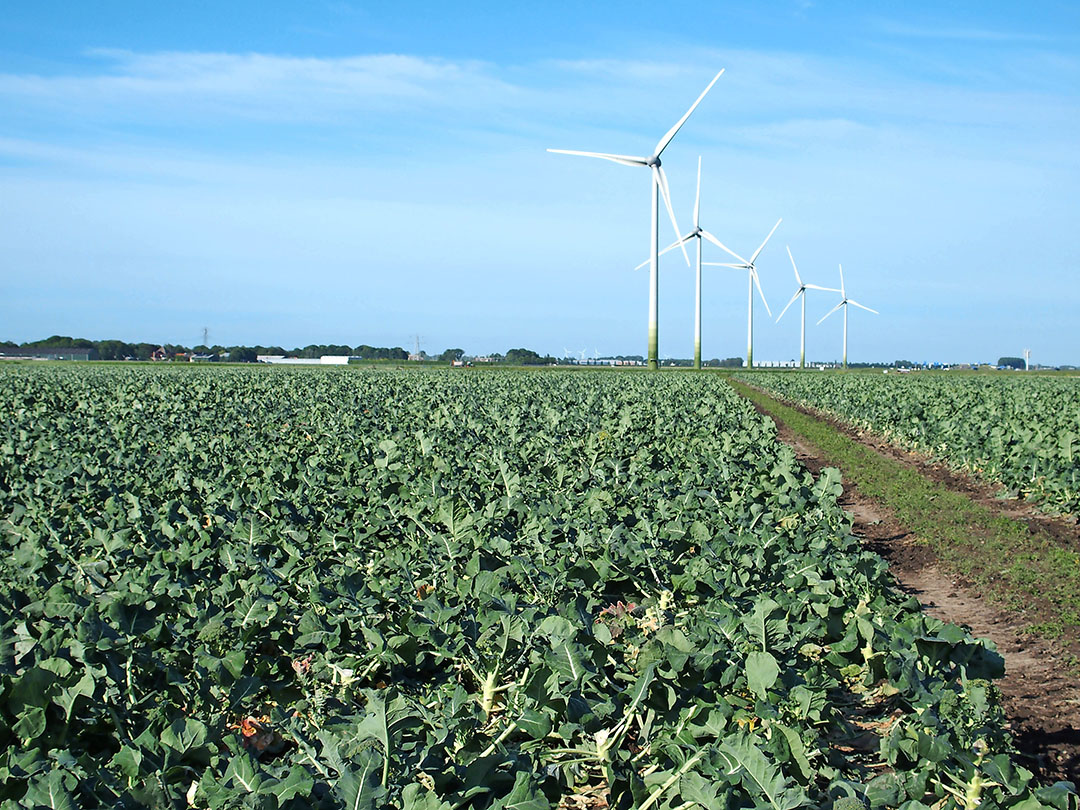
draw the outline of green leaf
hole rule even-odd
[[[390,750],[390,733],[388,721],[386,701],[384,697],[374,690],[365,690],[368,711],[355,729],[355,740],[360,741],[369,739],[378,741],[384,753],[388,755]]]
[[[119,769],[129,780],[134,780],[140,777],[143,758],[141,750],[137,747],[125,745],[110,759],[110,765]]]
[[[175,721],[161,733],[160,738],[161,743],[178,754],[183,755],[194,749],[201,747],[205,744],[208,736],[208,728],[200,721],[190,718],[182,718]]]
[[[230,760],[224,776],[225,781],[231,780],[234,786],[248,793],[255,793],[260,789],[263,779],[261,774],[257,772],[254,760],[247,754],[242,752],[234,755]]]
[[[96,688],[96,680],[93,673],[89,669],[85,669],[81,678],[74,685],[64,688],[53,701],[64,709],[65,720],[70,721],[74,706],[80,697],[92,698]]]
[[[729,805],[726,796],[718,796],[721,786],[717,781],[706,778],[696,771],[689,771],[679,778],[678,789],[682,799],[689,802],[693,802],[706,810],[727,810]]]
[[[753,651],[747,654],[746,663],[746,673],[748,688],[758,697],[762,699],[767,698],[767,690],[775,684],[780,671],[779,666],[775,658],[769,652]]]
[[[13,727],[14,734],[22,741],[34,741],[43,734],[46,728],[46,717],[44,709],[36,706],[25,710]]]
[[[519,771],[516,775],[514,784],[509,794],[491,805],[492,810],[550,810],[551,805],[544,794],[540,791],[531,774],[525,771]]]
[[[752,614],[745,619],[745,625],[755,643],[760,645],[761,651],[768,650],[769,616],[781,609],[780,604],[768,597],[762,597],[756,600]]]
[[[66,779],[65,771],[56,768],[46,775],[34,776],[20,804],[34,809],[45,808],[52,810],[77,810],[77,806],[65,783]]]
[[[279,608],[277,603],[261,597],[248,595],[236,607],[235,614],[239,620],[241,628],[245,628],[251,625],[264,625],[277,615]]]
[[[41,667],[30,667],[19,677],[14,681],[7,699],[10,710],[17,714],[29,707],[38,707],[43,709],[47,707],[58,690],[57,684],[59,680],[56,673]]]
[[[382,757],[373,748],[365,748],[360,751],[353,763],[354,767],[341,773],[334,787],[334,792],[344,803],[345,810],[366,810],[377,807],[379,801],[385,792],[381,787],[379,773],[382,766]]]
[[[764,753],[744,735],[720,742],[719,754],[728,764],[728,770],[739,769],[742,779],[751,792],[763,796],[774,810],[792,810],[805,804],[807,796],[799,789],[791,789],[779,768],[768,760]]]
[[[280,805],[298,796],[305,798],[310,797],[314,784],[314,778],[303,768],[295,764],[285,778],[276,782],[268,788],[275,795]]]
[[[549,716],[542,712],[529,708],[525,708],[516,722],[519,729],[535,739],[542,739],[552,732],[552,722]]]
[[[799,775],[807,782],[813,778],[814,770],[807,756],[805,745],[796,730],[780,723],[774,723],[774,727],[779,729],[787,742],[793,760],[799,771]]]
[[[402,810],[451,810],[452,805],[442,800],[433,792],[425,789],[417,783],[413,783],[406,786],[402,792]]]
[[[542,621],[537,629],[538,634],[549,637],[552,641],[553,645],[563,642],[569,641],[575,638],[577,634],[577,627],[563,616],[553,615],[547,617]]]
[[[234,679],[239,679],[243,674],[246,657],[244,650],[233,650],[224,655],[221,660],[225,668]]]

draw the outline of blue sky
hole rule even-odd
[[[633,270],[648,250],[648,174],[613,163],[548,154],[546,147],[646,154],[722,66],[725,74],[663,155],[681,227],[690,226],[697,156],[703,157],[702,223],[744,256],[784,217],[757,265],[774,318],[796,288],[784,247],[789,244],[806,280],[833,287],[842,262],[851,296],[882,313],[852,312],[848,348],[851,360],[992,360],[1030,348],[1037,363],[1080,363],[1080,262],[1075,225],[1080,206],[1080,10],[1069,4],[748,2],[715,4],[272,3],[20,2],[0,18],[0,339],[32,340],[52,333],[194,344],[209,327],[212,343],[411,345],[415,333],[429,352],[456,345],[473,354],[525,346],[544,352],[646,353],[647,274]],[[704,357],[745,355],[746,277],[709,269],[705,278]],[[692,353],[693,274],[679,256],[661,263],[660,355],[686,357]],[[755,359],[790,359],[798,353],[797,311],[773,324],[757,304]],[[841,318],[811,325],[836,302],[824,295],[808,302],[808,355],[819,360],[839,357]]]

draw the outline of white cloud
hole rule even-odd
[[[326,114],[373,109],[450,106],[470,98],[504,98],[514,93],[514,87],[496,77],[491,66],[479,61],[456,61],[395,54],[381,54],[336,58],[308,58],[255,53],[159,52],[143,53],[99,48],[88,53],[104,62],[104,70],[75,75],[0,74],[0,96],[21,103],[59,104],[80,109],[90,116],[109,112],[94,108],[157,105],[158,112],[210,107],[218,114],[288,120],[319,112]]]

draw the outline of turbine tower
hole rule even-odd
[[[845,288],[842,270],[842,265],[839,266],[840,271],[841,287],[840,291],[842,298],[841,302],[818,321],[818,326],[828,317],[839,309],[843,307],[844,315],[843,338],[843,348],[842,363],[845,370],[847,369],[847,338],[848,330],[847,326],[848,316],[848,305],[852,304],[874,314],[881,314],[876,311],[846,296]]]
[[[763,294],[756,269],[755,262],[775,231],[783,220],[779,218],[772,230],[754,253],[749,261],[739,256],[725,246],[720,244],[723,249],[738,260],[738,263],[704,263],[710,266],[717,266],[735,269],[744,269],[748,271],[748,330],[747,369],[753,368],[753,290],[755,285],[770,317],[771,311]]]
[[[806,313],[806,290],[812,289],[830,292],[841,292],[835,288],[827,288],[803,282],[800,277],[794,260],[788,245],[787,250],[799,288],[792,298],[781,312],[777,319],[777,324],[788,309],[798,298],[802,297],[801,308],[800,369],[805,369],[805,335]]]
[[[650,286],[649,291],[648,366],[654,370],[658,368],[658,261],[659,197],[662,196],[677,237],[680,232],[671,203],[667,178],[661,166],[660,156],[683,125],[723,73],[722,68],[687,111],[657,143],[651,156],[643,157],[604,153],[569,150],[548,149],[550,152],[606,159],[624,165],[645,167],[651,170]],[[690,265],[689,258],[683,245],[682,250],[688,266]]]
[[[658,255],[662,255],[673,249],[684,245],[692,239],[697,239],[697,254],[695,312],[694,369],[701,369],[701,309],[702,275],[702,239],[706,239],[725,250],[728,250],[715,236],[700,226],[701,156],[698,160],[697,187],[694,210],[694,226],[692,230],[661,251]],[[634,269],[639,269],[649,263],[649,259],[639,265]]]

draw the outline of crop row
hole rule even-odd
[[[919,612],[917,602],[892,590],[884,562],[861,548],[836,500],[841,485],[834,469],[814,479],[755,412],[719,379],[708,376],[490,372],[472,373],[333,370],[58,368],[0,368],[0,807],[409,808],[553,808],[574,794],[599,794],[619,808],[974,807],[1077,808],[1077,796],[1064,784],[1039,788],[1012,762],[994,685],[1002,661],[989,645]]]
[[[1023,376],[876,375],[864,374],[830,375],[757,372],[739,375],[746,381],[790,401],[807,405],[834,415],[854,425],[877,433],[905,447],[924,453],[1040,503],[1050,509],[1073,514],[1080,513],[1080,378]]]

